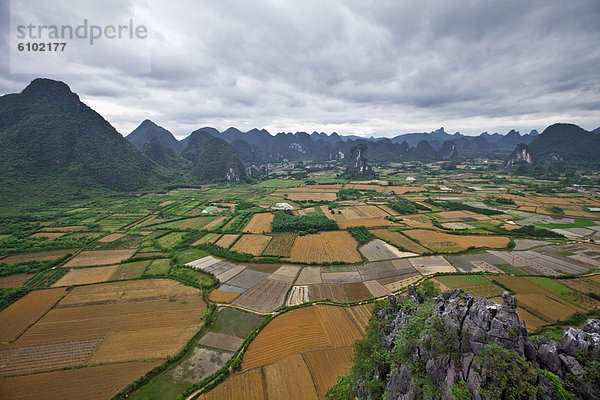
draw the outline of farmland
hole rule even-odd
[[[250,334],[255,336],[241,355],[241,369],[199,398],[289,398],[300,393],[303,398],[323,398],[328,388],[351,367],[355,341],[363,336],[374,300],[405,291],[409,284],[430,279],[444,289],[464,289],[476,296],[498,301],[505,289],[517,294],[518,312],[530,331],[600,306],[591,293],[600,294],[600,246],[592,242],[600,230],[600,215],[585,211],[600,202],[594,195],[559,193],[542,195],[507,176],[501,188],[488,189],[477,173],[464,170],[449,175],[432,167],[409,165],[420,185],[402,185],[404,177],[389,169],[378,182],[348,182],[331,171],[303,172],[309,177],[301,180],[289,175],[230,186],[216,184],[131,197],[87,199],[34,214],[36,220],[19,223],[19,229],[0,231],[0,290],[5,306],[0,315],[0,394],[9,389],[15,398],[45,397],[43,386],[55,390],[55,398],[80,397],[84,387],[92,388],[83,397],[107,399],[168,358],[178,356],[161,372],[127,395],[133,399],[177,398],[192,385],[224,368]],[[488,194],[515,199],[516,205],[497,205],[504,213],[487,215]],[[550,215],[542,210],[557,204],[568,209],[563,216]],[[401,214],[395,205],[402,201],[415,207],[410,214]],[[540,228],[568,233],[569,237],[551,236]],[[294,210],[286,211],[270,208],[284,201]],[[354,238],[346,228],[359,226],[362,233]],[[201,211],[210,206],[220,207],[206,216]],[[264,318],[273,318],[258,331],[254,331]],[[279,229],[270,229],[277,214]],[[531,224],[540,230],[519,230]],[[327,304],[302,306],[319,300]],[[526,196],[507,193],[524,191]]]
[[[250,233],[265,233],[271,231],[271,224],[273,220],[274,215],[271,213],[260,213],[254,215],[243,231]]]
[[[302,236],[297,238],[294,243],[291,250],[289,259],[291,262],[308,263],[318,263],[340,261],[347,263],[351,263],[360,262],[362,259],[356,249],[357,243],[347,232],[341,231],[339,232],[325,232],[318,234]]]

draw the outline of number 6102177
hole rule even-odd
[[[34,42],[28,42],[24,43],[18,43],[18,51],[28,51],[41,52],[46,51],[50,52],[55,51],[55,52],[60,51],[64,51],[66,44],[65,42],[44,42],[40,43]]]

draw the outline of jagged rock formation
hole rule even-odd
[[[371,167],[368,163],[367,153],[368,149],[367,145],[363,144],[359,144],[352,148],[350,154],[346,170],[346,174],[350,177],[355,177],[359,176],[367,178],[374,178],[375,174]]]
[[[517,145],[506,162],[504,167],[507,169],[522,164],[533,164],[533,158],[530,153],[527,144],[522,143]]]
[[[566,328],[560,344],[539,336],[535,342],[528,337],[525,323],[517,318],[517,299],[505,292],[503,296],[504,303],[500,304],[481,298],[476,299],[462,290],[445,291],[433,299],[424,299],[412,286],[407,297],[398,299],[391,295],[389,305],[378,311],[375,332],[367,333],[367,338],[378,338],[362,355],[359,345],[356,365],[345,379],[352,378],[354,382],[346,382],[353,390],[349,395],[364,399],[377,398],[381,395],[387,399],[407,400],[427,397],[444,399],[463,398],[481,399],[483,393],[495,391],[497,396],[483,398],[539,399],[548,400],[556,398],[557,388],[553,380],[539,370],[551,371],[561,381],[579,382],[580,389],[575,398],[598,399],[600,394],[599,382],[588,382],[584,379],[591,369],[580,362],[581,352],[587,352],[597,357],[600,350],[600,320],[589,320],[582,329]],[[496,379],[501,373],[514,374],[507,380],[514,379],[512,389],[523,383],[524,391],[517,396],[510,395],[511,386],[503,389]],[[506,366],[490,363],[489,359],[495,356],[509,358],[501,360]],[[455,396],[457,390],[462,390],[462,397]],[[532,390],[530,394],[524,394],[527,388]]]

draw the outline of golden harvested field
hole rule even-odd
[[[67,292],[65,288],[55,288],[53,289],[37,290],[29,293],[19,300],[0,312],[0,343],[7,343],[16,340],[28,327],[34,323],[50,310]]]
[[[209,296],[209,300],[216,303],[230,303],[234,301],[241,293],[237,292],[220,290],[216,289],[211,292]]]
[[[349,371],[353,364],[354,349],[352,345],[338,348],[310,351],[302,354],[314,381],[319,398],[325,398],[326,391],[330,388],[337,382],[337,377],[345,375]]]
[[[507,247],[509,243],[509,238],[501,236],[486,236],[464,235],[455,235],[427,230],[415,229],[417,230],[408,230],[404,232],[409,237],[416,240],[421,244],[434,251],[457,251],[453,249],[458,247],[458,251],[467,249],[472,246],[476,247],[503,248]]]
[[[52,285],[52,287],[68,286],[77,285],[81,285],[102,282],[109,280],[112,277],[119,267],[117,264],[112,266],[72,269],[65,275]]]
[[[284,257],[289,257],[290,255],[291,249],[295,240],[298,235],[295,233],[279,233],[273,234],[271,240],[263,252],[266,255],[278,255]]]
[[[57,307],[69,307],[112,302],[154,299],[165,299],[171,296],[200,296],[200,290],[184,285],[176,281],[169,279],[145,279],[143,280],[103,283],[91,286],[83,286],[77,287],[70,291],[68,295],[59,303]]]
[[[291,355],[314,349],[353,345],[356,340],[363,336],[343,308],[339,307],[319,305],[301,308],[284,313],[270,322],[251,343],[243,358],[242,367],[245,370],[280,360]]]
[[[274,399],[284,399],[292,397],[306,400],[317,399],[317,395],[310,372],[301,354],[295,354],[271,364],[267,365],[263,367],[267,391],[267,398]]]
[[[428,249],[411,240],[399,232],[395,232],[384,229],[375,229],[369,231],[375,235],[375,236],[388,242],[401,249],[411,252],[419,254],[423,253],[428,252]]]
[[[348,263],[357,263],[363,261],[357,250],[357,244],[353,237],[346,231],[333,231],[331,232],[323,232],[319,234],[301,236],[296,239],[290,253],[290,262],[308,263],[315,262],[320,263],[327,262],[340,261]]]
[[[136,251],[136,249],[120,249],[118,250],[84,250],[68,262],[64,267],[77,267],[99,265],[103,265],[116,264],[131,257]]]
[[[19,254],[15,255],[10,255],[2,259],[1,258],[1,262],[7,264],[11,264],[19,262],[36,261],[53,260],[58,259],[70,253],[73,253],[77,250],[59,250],[57,251],[52,251],[32,253]]]
[[[103,400],[110,398],[127,385],[157,366],[164,362],[164,359],[151,362],[140,362],[99,366],[6,378],[0,378],[0,395],[10,393],[10,399],[21,400],[35,400],[39,399],[56,400],[74,399]]]
[[[126,236],[125,234],[115,233],[113,233],[98,239],[98,242],[104,243],[108,243],[113,242]]]
[[[266,233],[271,231],[271,224],[273,220],[274,216],[272,213],[258,213],[260,214],[255,214],[247,225],[243,230],[244,232],[255,233]]]
[[[137,360],[161,358],[166,358],[175,354],[189,341],[200,328],[197,324],[187,327],[162,327],[150,328],[142,330],[120,332],[107,334],[89,359],[88,364],[92,365]]]
[[[237,239],[239,235],[237,234],[224,234],[219,240],[214,243],[220,247],[229,248],[233,242]]]
[[[14,288],[19,286],[35,275],[36,274],[20,274],[16,275],[12,275],[4,277],[0,277],[0,289],[10,288]]]
[[[272,237],[258,234],[244,234],[233,246],[231,250],[241,253],[248,253],[256,256],[260,255],[268,244]]]
[[[262,368],[257,368],[241,374],[234,374],[209,392],[200,396],[197,400],[251,400],[266,399],[266,391],[262,375]]]

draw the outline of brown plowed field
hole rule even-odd
[[[244,343],[244,339],[232,335],[221,333],[211,332],[207,332],[198,342],[199,345],[225,350],[234,352]]]
[[[337,378],[344,375],[349,371],[353,364],[353,358],[354,350],[353,346],[347,346],[338,348],[322,350],[310,351],[302,354],[314,381],[319,398],[324,399],[327,391],[337,382]]]
[[[294,262],[307,263],[315,262],[320,263],[327,262],[340,261],[348,263],[355,263],[363,261],[357,250],[357,244],[353,237],[346,231],[334,231],[332,232],[325,232],[318,234],[301,236],[296,239],[290,253],[290,261]]]
[[[309,295],[310,301],[324,300],[328,299],[332,301],[341,303],[346,302],[343,286],[339,284],[333,284],[324,283],[320,284],[309,285]]]
[[[71,399],[104,400],[110,398],[127,385],[157,366],[164,362],[164,359],[152,362],[140,362],[83,368],[7,378],[0,378],[0,397],[16,400],[60,400]]]
[[[30,253],[13,255],[7,256],[0,261],[8,265],[19,262],[36,261],[53,260],[58,259],[70,253],[73,253],[77,250],[61,250],[57,251]]]
[[[295,354],[263,367],[267,392],[267,398],[272,399],[287,399],[292,398],[312,400],[310,399],[317,399],[317,395],[311,374],[301,354]]]
[[[363,282],[357,282],[355,283],[351,283],[343,285],[346,298],[348,302],[352,302],[360,300],[369,299],[373,297],[373,296]]]
[[[271,231],[271,224],[273,220],[274,216],[272,213],[258,213],[260,214],[255,214],[247,225],[243,230],[244,232],[255,233],[266,233]]]
[[[0,312],[0,343],[5,343],[13,341],[31,325],[49,311],[67,292],[65,288],[56,288],[52,289],[38,290],[29,293],[19,300]]]
[[[54,287],[78,285],[82,285],[107,281],[113,276],[119,267],[118,265],[113,265],[113,266],[72,269],[65,275],[51,286]]]
[[[257,256],[261,254],[271,239],[272,237],[258,234],[244,234],[233,246],[230,250],[242,253],[248,253]]]
[[[0,289],[10,288],[14,288],[19,286],[35,275],[36,274],[21,274],[17,275],[12,275],[4,277],[0,277]]]
[[[117,264],[126,259],[130,258],[136,251],[136,249],[120,249],[118,250],[84,250],[64,265],[64,267],[77,267],[99,265]]]

